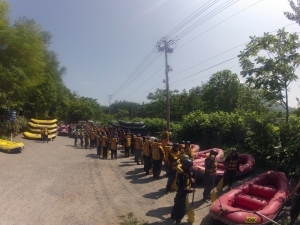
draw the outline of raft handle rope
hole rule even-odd
[[[277,225],[281,225],[275,221],[260,213],[256,211],[254,211],[254,214],[256,214],[268,220]]]

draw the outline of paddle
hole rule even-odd
[[[217,191],[221,191],[223,187],[224,178],[223,176],[219,182],[218,181],[217,187]]]
[[[192,199],[191,207],[189,209],[188,213],[188,217],[187,222],[192,223],[196,222],[195,221],[195,215],[193,207],[194,199],[195,192],[193,192]],[[196,183],[196,179],[195,177],[194,185],[194,189],[195,189]]]
[[[215,179],[213,175],[213,188],[211,196],[211,201],[214,205],[215,200],[217,199],[217,195],[215,189]]]

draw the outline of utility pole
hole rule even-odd
[[[112,99],[112,95],[107,96],[109,97],[109,115],[110,113],[110,100]]]
[[[163,40],[162,42],[158,42],[157,47],[158,47],[158,51],[160,52],[164,51],[165,53],[165,63],[166,69],[165,67],[166,83],[166,114],[167,126],[167,130],[170,131],[170,104],[169,87],[169,81],[168,72],[172,70],[168,64],[168,59],[167,54],[173,52],[173,50],[174,49],[170,48],[170,42],[172,41]],[[163,45],[163,46],[160,45],[164,44]],[[173,41],[172,42],[173,44]]]

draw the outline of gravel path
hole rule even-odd
[[[16,136],[13,141],[22,141],[25,145],[25,149],[20,154],[9,154],[0,152],[0,216],[0,225],[26,225],[31,224],[46,225],[65,224],[69,225],[76,224],[84,225],[103,224],[111,225],[118,224],[122,221],[120,217],[131,212],[137,217],[146,221],[150,224],[173,224],[173,221],[169,219],[175,193],[164,194],[167,179],[164,175],[161,180],[153,180],[151,176],[145,176],[141,165],[136,165],[132,158],[123,158],[122,153],[117,160],[104,160],[97,158],[96,149],[81,149],[73,146],[73,139],[66,137],[58,137],[53,141],[46,143],[34,140],[24,139],[20,136]],[[212,219],[207,216],[210,204],[200,201],[204,189],[200,181],[195,194],[195,224],[214,224]],[[187,217],[182,220],[186,221]]]

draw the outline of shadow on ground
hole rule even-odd
[[[146,195],[143,195],[144,198],[157,199],[158,199],[164,196],[165,194],[166,189],[165,188],[161,188],[163,189],[160,189],[157,191],[145,194]]]

